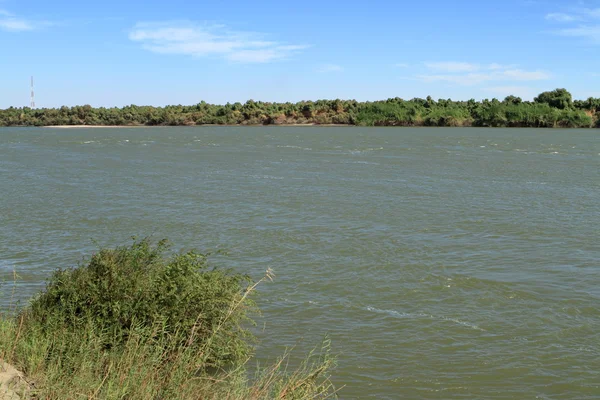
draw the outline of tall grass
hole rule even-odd
[[[309,354],[299,368],[288,370],[289,352],[272,365],[261,368],[250,377],[246,367],[252,356],[254,338],[248,329],[252,315],[258,311],[253,300],[257,285],[272,278],[270,271],[259,282],[252,282],[245,276],[209,267],[205,255],[194,252],[167,256],[168,244],[163,241],[155,245],[145,239],[127,246],[101,250],[79,266],[55,271],[42,291],[26,307],[0,315],[0,358],[18,368],[25,374],[28,384],[21,387],[24,397],[47,399],[315,399],[336,397],[336,392],[328,376],[333,365],[328,342]]]

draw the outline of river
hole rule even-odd
[[[269,267],[276,273],[275,281],[261,286],[257,357],[261,362],[275,358],[291,345],[297,358],[328,336],[339,363],[333,375],[342,399],[447,399],[470,398],[505,399],[599,399],[600,393],[600,137],[597,130],[566,130],[447,128],[164,127],[160,128],[80,129],[0,128],[0,274],[8,281],[15,270],[21,277],[17,297],[26,298],[39,288],[52,269],[71,266],[99,247],[128,244],[132,235],[171,239],[177,249],[225,250],[212,258],[213,264],[238,270],[259,279]]]

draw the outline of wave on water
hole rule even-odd
[[[367,306],[363,308],[363,309],[367,311],[376,313],[381,314],[385,314],[401,318],[412,318],[425,317],[429,317],[429,315],[428,314],[420,313],[411,313],[401,312],[394,310],[379,309],[371,306]]]
[[[384,150],[384,147],[377,147],[379,148],[374,148],[358,149],[354,149],[349,151],[349,153],[353,155],[357,155],[364,154],[370,152]]]
[[[393,317],[400,318],[417,319],[421,318],[430,319],[434,320],[441,321],[451,322],[455,324],[465,326],[475,330],[486,331],[486,330],[474,324],[456,318],[452,318],[443,316],[436,316],[431,314],[421,313],[411,313],[401,312],[394,310],[380,309],[368,306],[363,308],[364,310],[380,314],[385,314]]]
[[[343,161],[342,164],[355,164],[372,165],[381,165],[381,164],[376,162],[360,161]]]
[[[267,175],[250,175],[249,177],[256,179],[261,179],[278,180],[282,180],[285,178],[283,177]]]
[[[218,147],[222,146],[218,143],[209,142],[201,143],[204,142],[204,141],[200,139],[194,139],[192,142],[184,144],[186,145],[184,146],[191,146],[189,145],[199,144],[202,146],[209,146]]]
[[[15,269],[15,268],[14,264],[3,260],[0,260],[0,270],[5,271],[14,271]]]
[[[303,150],[308,151],[312,151],[313,149],[308,147],[304,147],[293,145],[277,145],[277,148],[286,148]]]

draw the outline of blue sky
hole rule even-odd
[[[423,97],[462,99],[502,98],[511,93],[529,100],[542,91],[565,86],[577,98],[600,97],[600,0],[578,1],[493,0],[420,1],[384,0],[358,1],[237,1],[140,0],[70,1],[42,0],[0,0],[0,108],[28,105],[29,99],[29,76],[35,76],[37,107],[85,104],[96,106],[195,104],[202,100],[213,103],[243,102],[249,99],[268,101],[291,101],[341,98],[363,100]]]

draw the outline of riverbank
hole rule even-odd
[[[0,400],[24,400],[29,399],[29,393],[31,392],[32,386],[27,381],[23,373],[15,368],[15,367],[7,363],[0,359]]]
[[[259,126],[271,125],[282,126],[382,126],[409,127],[427,126],[450,127],[520,127],[543,128],[600,128],[600,99],[573,100],[571,94],[563,89],[542,93],[532,101],[526,101],[511,95],[501,101],[497,99],[477,101],[455,101],[442,99],[434,100],[430,97],[407,100],[398,97],[380,101],[332,100],[304,101],[293,103],[277,103],[248,101],[243,104],[239,103],[215,105],[202,102],[195,105],[158,107],[133,105],[120,108],[94,108],[89,105],[48,109],[12,108],[0,111],[0,126],[51,126],[55,127],[76,126],[82,127],[139,126],[198,126],[213,125],[236,126],[242,125]]]
[[[195,126],[206,127],[216,127],[220,126],[225,127],[234,127],[249,126],[253,127],[260,126],[278,126],[301,127],[352,127],[356,125],[340,124],[325,124],[305,123],[303,124],[293,124],[271,125],[253,124],[255,125],[245,124],[210,124],[188,125],[181,125],[185,127]],[[160,127],[164,127],[169,125],[51,125],[47,126],[42,126],[39,128],[52,129],[78,129],[101,128],[105,129],[124,128],[137,128]]]
[[[189,400],[196,399],[274,399],[334,398],[336,391],[328,378],[332,363],[327,342],[301,362],[295,370],[287,370],[289,352],[271,365],[260,367],[252,378],[246,367],[253,358],[255,339],[248,329],[257,310],[253,300],[257,285],[273,279],[270,270],[263,279],[253,282],[244,276],[207,266],[206,255],[191,251],[168,256],[168,243],[162,240],[155,245],[145,239],[128,246],[100,250],[76,268],[56,271],[51,275],[44,290],[24,307],[10,314],[0,314],[0,358],[4,363],[0,372],[0,400],[35,398],[55,400],[87,398],[147,400],[156,398]]]
[[[42,126],[42,128],[63,129],[74,129],[97,128],[103,128],[107,129],[122,128],[129,128],[144,127],[141,125],[130,126],[126,125],[122,126],[116,125],[52,125],[48,126]]]

